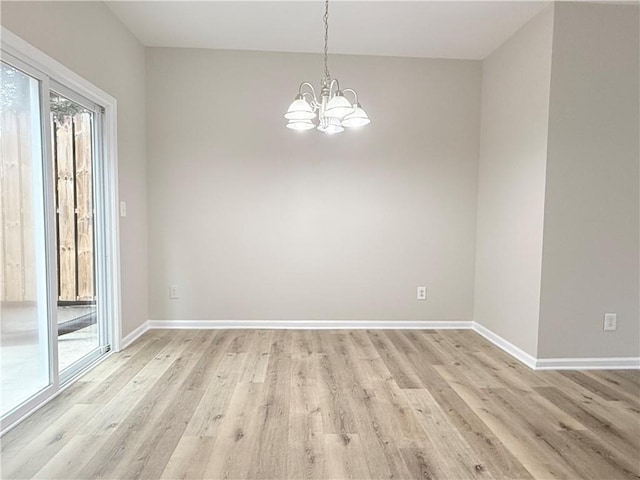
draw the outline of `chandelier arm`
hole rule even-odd
[[[310,102],[314,101],[315,99],[312,93],[310,92],[303,92],[299,94],[302,95],[303,98],[308,97]]]
[[[315,89],[311,83],[307,82],[302,82],[299,87],[299,94],[303,95],[305,93],[312,95],[314,100],[318,99],[317,98]],[[311,93],[307,92],[303,92],[303,87],[305,87],[306,85],[311,91]]]
[[[334,84],[336,88],[336,92],[340,90],[339,83],[338,79],[334,79],[336,78],[332,79],[331,80],[329,87],[329,94],[330,92],[330,95],[333,90]]]
[[[350,88],[345,88],[343,91],[343,93],[345,93],[349,92],[353,94],[355,101],[355,102],[353,103],[358,104],[358,99],[357,92],[354,90]]]
[[[308,92],[302,92],[301,94],[304,98],[308,98],[308,102],[310,106],[311,106],[313,110],[317,110],[319,109],[319,105],[316,99],[312,93]]]

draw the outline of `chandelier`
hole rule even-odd
[[[300,85],[298,93],[284,116],[288,120],[286,127],[295,130],[302,131],[315,128],[324,133],[329,135],[342,132],[346,128],[364,126],[371,122],[359,103],[356,91],[350,88],[340,89],[338,79],[331,78],[328,66],[328,8],[329,0],[325,0],[324,27],[325,32],[324,45],[324,77],[321,81],[320,98],[316,96],[316,91],[311,83],[305,81]],[[353,104],[346,98],[345,94],[353,94]],[[317,124],[312,121],[317,118]]]

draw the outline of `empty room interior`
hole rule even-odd
[[[0,87],[0,478],[14,479],[639,479],[640,466],[640,2],[636,1],[10,1],[2,0]]]

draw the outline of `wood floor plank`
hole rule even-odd
[[[492,479],[578,479],[599,480],[640,478],[640,372],[618,371],[562,372],[532,371],[471,331],[293,330],[156,330],[147,332],[129,348],[109,358],[7,434],[0,441],[1,478],[14,479],[179,479],[223,478],[230,479]]]
[[[314,363],[308,356],[294,361],[292,372],[292,385],[290,405],[288,441],[290,452],[287,459],[287,470],[288,478],[305,479],[324,478],[325,451],[320,396],[316,380],[308,381],[308,372],[312,370]]]
[[[183,390],[175,392],[171,401],[167,405],[162,417],[150,425],[150,431],[140,432],[140,443],[121,456],[119,466],[113,470],[115,478],[146,478],[155,479],[159,478],[164,470],[169,459],[168,452],[173,452],[183,435],[186,425],[203,394],[202,390]]]
[[[316,369],[319,373],[321,381],[318,386],[318,393],[320,397],[321,405],[321,411],[323,422],[323,432],[328,433],[342,435],[357,433],[354,414],[348,395],[348,390],[343,390],[340,381],[340,365],[336,353],[329,355],[321,355],[314,358],[317,362]]]
[[[416,448],[423,450],[417,461],[421,459],[423,464],[429,466],[428,470],[435,472],[435,478],[445,478],[449,476],[453,478],[494,478],[483,463],[481,456],[471,446],[455,427],[446,414],[426,389],[418,390],[404,390],[403,392],[415,414],[417,421],[426,434],[426,440],[415,443]],[[405,459],[409,452],[405,451]]]
[[[455,384],[454,388],[458,394],[471,408],[481,420],[500,441],[508,451],[511,458],[517,459],[515,467],[525,472],[511,473],[505,476],[509,478],[526,478],[526,471],[535,478],[550,479],[568,479],[577,477],[576,473],[570,468],[549,458],[548,446],[542,442],[539,442],[540,437],[516,417],[512,419],[511,413],[506,411],[499,403],[495,403],[487,396],[487,391],[463,384]],[[511,461],[509,467],[515,466]]]
[[[140,472],[149,464],[149,453],[153,446],[164,440],[161,436],[166,427],[165,423],[172,425],[175,415],[183,415],[186,408],[189,418],[202,392],[198,390],[185,390],[190,393],[186,395],[184,389],[188,375],[199,358],[199,352],[183,347],[170,365],[141,399],[137,402],[135,407],[125,418],[112,428],[105,443],[91,458],[80,473],[84,478],[101,478],[113,476],[120,478],[137,478]],[[179,412],[175,411],[186,396],[191,400],[188,407],[181,407]],[[164,451],[164,462],[168,461],[168,453],[172,452],[175,445],[168,451]],[[181,416],[177,425],[185,422]],[[164,463],[157,476],[163,471]],[[141,451],[146,453],[142,455],[136,454]]]
[[[82,381],[90,382],[99,381],[117,371],[125,364],[129,362],[131,358],[138,354],[138,352],[148,347],[150,343],[158,342],[161,337],[150,335],[146,335],[128,347],[127,346],[126,352],[122,352],[118,355],[114,355],[113,359],[108,362],[101,362],[94,368],[89,371],[82,377]],[[165,344],[169,341],[165,338],[164,342]]]
[[[539,372],[545,374],[548,385],[556,388],[564,393],[575,403],[583,406],[608,421],[623,428],[631,427],[640,428],[640,410],[633,406],[619,399],[609,401],[605,400],[591,391],[576,383],[567,379],[561,372]]]
[[[205,470],[215,443],[216,438],[207,436],[191,436],[183,435],[167,462],[164,470],[160,476],[161,479],[165,480],[205,478]]]
[[[616,377],[616,371],[584,371],[583,374],[593,380],[610,388],[614,392],[614,399],[617,401],[623,401],[637,409],[640,409],[640,386],[622,377]]]
[[[568,371],[560,373],[579,385],[590,391],[595,395],[599,396],[603,399],[608,401],[615,400],[631,401],[634,407],[640,407],[640,398],[629,396],[625,394],[622,395],[623,397],[612,388],[599,381],[595,378],[586,374],[585,372],[573,371]]]
[[[23,452],[37,452],[37,455],[3,454],[2,469],[3,476],[18,478],[28,478],[33,476],[63,448],[77,433],[82,424],[88,417],[92,408],[88,405],[74,405],[55,421],[43,430],[42,434],[32,439],[30,443],[23,448]]]
[[[225,414],[221,422],[213,445],[205,462],[205,468],[203,472],[203,478],[242,478],[246,473],[246,452],[253,448],[257,439],[258,426],[251,419],[257,406],[254,399],[261,397],[264,386],[259,383],[238,383],[235,387]]]
[[[445,355],[440,354],[433,346],[432,342],[427,339],[431,336],[436,335],[436,333],[426,334],[422,331],[410,330],[397,332],[414,345],[416,349],[420,352],[425,362],[431,365],[445,365],[450,359]]]
[[[369,478],[370,474],[366,461],[366,457],[358,434],[343,435],[331,434],[324,434],[324,448],[326,457],[331,460],[325,463],[324,479],[332,480],[355,479]]]
[[[369,336],[365,330],[354,330],[346,332],[349,338],[351,347],[351,351],[354,358],[360,360],[365,359],[370,360],[374,360],[379,358],[377,351],[371,341]]]
[[[574,402],[566,395],[555,387],[537,387],[535,391],[554,405],[561,409],[577,421],[592,431],[597,432],[605,445],[609,445],[622,453],[627,458],[638,458],[640,464],[640,425],[632,421],[618,424],[612,422],[601,416],[592,408],[592,404]]]
[[[619,393],[626,396],[630,396],[633,398],[640,398],[640,372],[635,372],[631,370],[627,371],[622,371],[604,370],[602,371],[584,371],[586,375],[590,376],[611,387]]]
[[[49,425],[58,420],[58,418],[75,405],[75,396],[83,391],[86,386],[86,382],[78,381],[61,392],[53,401],[46,404],[33,414],[28,417],[11,430],[9,434],[2,437],[0,443],[0,460],[11,457],[18,454],[22,450],[33,440],[33,432],[41,432],[44,426]]]
[[[429,388],[429,392],[448,415],[451,422],[465,438],[472,447],[481,454],[484,463],[491,472],[497,477],[502,478],[521,479],[532,478],[532,473],[526,467],[520,455],[514,452],[507,444],[513,437],[500,434],[487,419],[487,411],[481,402],[475,402],[477,389],[472,387],[464,388],[464,382],[454,380],[439,382]],[[434,369],[440,372],[445,372],[447,367],[435,365]]]
[[[255,454],[251,459],[247,476],[251,478],[263,477],[268,478],[285,478],[287,473],[287,449],[283,449],[282,444],[286,445],[289,428],[289,414],[291,390],[291,359],[285,352],[290,351],[290,345],[291,335],[283,331],[283,335],[277,335],[272,345],[267,373],[259,406],[255,411],[258,419],[255,443],[253,447]]]
[[[391,373],[394,379],[400,388],[421,388],[422,384],[412,368],[406,360],[406,357],[401,354],[385,334],[384,332],[378,331],[370,331],[369,336],[380,357],[384,362]]]
[[[160,351],[156,350],[156,344],[149,344],[146,348],[155,353],[152,358],[127,384],[121,385],[117,395],[115,395],[100,408],[94,407],[97,411],[85,424],[81,433],[85,435],[110,435],[135,408],[146,395],[152,387],[166,372],[180,356],[185,349],[189,347],[190,343],[185,341],[185,335],[178,333],[169,341],[159,344],[164,346]],[[85,394],[79,396],[79,401],[84,401]],[[136,361],[133,357],[129,361]]]
[[[77,400],[78,403],[106,403],[114,397],[120,390],[125,385],[133,378],[164,348],[170,344],[169,339],[160,338],[153,340],[122,363],[112,370],[108,376],[95,378],[84,390],[83,394]],[[175,345],[171,345],[170,353],[175,348]]]
[[[185,430],[185,434],[191,436],[216,436],[226,412],[234,390],[242,371],[242,366],[237,362],[238,358],[246,362],[248,353],[235,354],[231,353],[224,353],[216,357],[220,360],[214,363],[217,368],[205,375],[203,380],[198,380],[196,384],[205,390]],[[193,385],[194,381],[190,379],[186,384]],[[198,377],[203,375],[199,372]]]
[[[94,448],[99,448],[107,437],[99,437],[79,434],[74,436],[63,446],[57,452],[33,477],[39,479],[53,479],[57,478],[72,479],[82,479],[80,473],[85,464],[86,459],[78,455],[78,452],[82,452],[89,444]]]

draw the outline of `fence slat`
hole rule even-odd
[[[19,301],[24,299],[24,278],[22,260],[23,255],[21,203],[20,156],[18,122],[16,114],[11,111],[4,111],[2,121],[2,136],[1,140],[2,162],[2,192],[3,200],[2,204],[3,244],[4,250],[3,255],[4,299],[10,301]]]
[[[58,238],[59,260],[58,270],[60,287],[59,292],[59,300],[66,301],[76,301],[75,287],[76,283],[76,273],[75,268],[76,262],[75,239],[75,214],[74,195],[75,185],[73,165],[73,145],[71,117],[65,115],[60,123],[56,122],[56,150],[58,170],[57,175],[58,210]]]
[[[18,117],[20,166],[21,170],[22,233],[23,255],[23,277],[24,281],[23,294],[23,300],[30,301],[37,301],[37,276],[35,251],[36,247],[35,238],[35,223],[33,197],[33,175],[34,161],[31,140],[30,114],[26,112],[21,112]]]
[[[78,243],[77,247],[78,277],[78,300],[92,300],[94,293],[93,283],[94,279],[93,270],[93,201],[92,192],[91,119],[89,113],[79,113],[74,118],[76,125],[75,139],[76,145],[76,193],[78,213],[77,222],[77,231]]]

